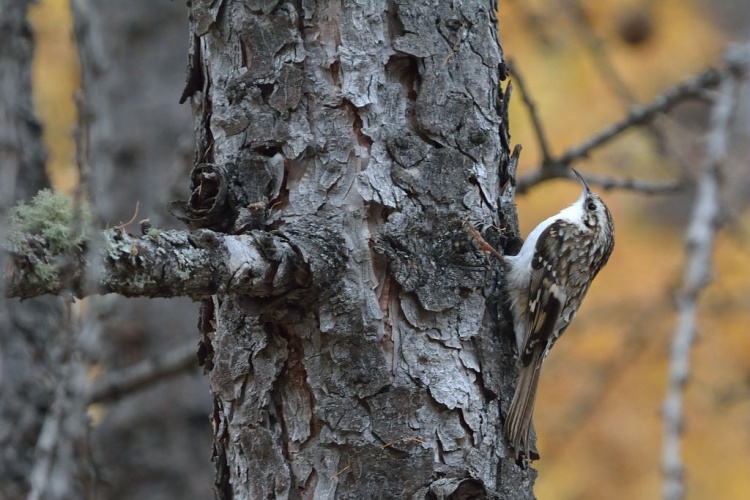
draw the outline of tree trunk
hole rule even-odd
[[[520,468],[506,456],[501,429],[501,407],[507,408],[515,379],[514,343],[506,309],[499,305],[498,274],[487,257],[478,251],[462,224],[466,220],[515,229],[511,195],[500,193],[513,168],[508,149],[508,133],[499,81],[505,74],[493,5],[491,1],[415,2],[405,0],[385,2],[192,1],[190,66],[183,98],[191,100],[195,118],[196,152],[190,203],[173,207],[175,214],[195,226],[234,233],[260,228],[290,242],[304,258],[312,276],[309,289],[269,299],[217,294],[204,302],[200,321],[204,342],[201,352],[213,394],[215,486],[219,498],[424,498],[465,497],[532,498],[533,471]]]
[[[38,458],[35,453],[42,428],[55,399],[55,389],[60,367],[56,359],[60,353],[60,326],[62,322],[61,300],[55,297],[36,298],[22,302],[17,299],[4,299],[0,297],[0,479],[0,498],[23,498],[31,491],[30,472]],[[42,129],[33,110],[31,87],[31,62],[33,54],[33,34],[27,18],[29,0],[0,0],[0,36],[3,42],[0,46],[0,221],[4,218],[7,208],[17,200],[27,198],[49,184],[45,170],[46,154],[42,139]],[[0,223],[0,242],[5,238],[4,227]],[[0,254],[0,267],[4,268],[5,258]],[[73,485],[57,483],[63,490]],[[67,467],[75,469],[75,461]]]

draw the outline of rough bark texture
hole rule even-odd
[[[101,276],[86,268],[87,260],[93,257],[86,252],[86,245],[77,246],[65,254],[58,254],[51,250],[49,241],[35,234],[11,232],[8,237],[10,244],[9,254],[14,265],[7,276],[6,295],[25,298],[70,292],[82,297],[93,292],[102,294],[115,293],[127,297],[190,297],[197,300],[215,293],[232,293],[250,296],[277,297],[293,290],[307,287],[308,278],[305,266],[288,241],[268,233],[254,232],[236,236],[221,235],[208,230],[194,232],[149,230],[146,235],[139,237],[127,233],[119,228],[102,232],[103,241],[99,245],[102,261],[92,263],[95,268],[101,268]],[[93,273],[97,290],[88,290]]]
[[[196,186],[182,216],[193,225],[232,232],[244,205],[269,207],[267,218],[255,224],[284,234],[304,257],[311,272],[313,294],[281,309],[225,294],[204,304],[201,328],[212,353],[208,376],[213,394],[215,486],[219,498],[414,498],[475,497],[530,498],[533,474],[506,458],[501,432],[501,406],[507,405],[515,376],[512,335],[497,299],[498,276],[461,227],[464,219],[505,226],[515,223],[509,194],[499,193],[512,168],[499,83],[505,72],[497,39],[494,6],[490,1],[419,2],[406,1],[374,2],[193,1],[191,7],[191,57],[184,99],[190,99],[195,116],[196,162],[222,166],[246,182],[227,200],[223,218],[210,218],[210,207],[198,203]],[[268,182],[283,168],[283,184]]]

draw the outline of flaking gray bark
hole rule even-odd
[[[275,317],[247,315],[241,296],[217,295],[204,308],[203,335],[211,349],[208,375],[214,397],[216,491],[219,498],[418,498],[473,494],[479,497],[529,498],[533,476],[506,458],[501,433],[501,404],[509,399],[515,374],[511,339],[498,298],[497,275],[461,227],[465,219],[500,225],[513,227],[515,213],[508,209],[511,195],[499,192],[512,169],[498,83],[504,76],[492,2],[471,1],[431,4],[424,2],[193,2],[191,6],[190,68],[183,98],[191,102],[195,114],[196,162],[228,166],[250,206],[268,206],[268,218],[258,226],[285,230],[309,267],[313,293]],[[237,205],[211,220],[212,203],[199,203],[196,189],[182,216],[193,225],[221,230],[236,227]],[[277,192],[265,179],[282,165],[284,182]]]
[[[86,290],[83,282],[87,272],[86,266],[87,254],[85,245],[76,247],[65,253],[55,253],[50,250],[48,241],[37,235],[15,232],[10,233],[8,251],[13,265],[10,273],[6,275],[6,292],[9,296],[27,298],[47,294],[59,294],[66,291],[82,296],[88,293],[115,293],[128,297],[189,297],[197,299],[219,293],[266,297],[278,296],[297,288],[304,288],[308,279],[305,267],[292,247],[282,236],[253,232],[241,235],[222,235],[209,230],[200,230],[196,232],[149,230],[146,235],[138,237],[117,228],[102,232],[101,261],[93,264],[102,269],[100,275],[94,274],[99,287],[95,290]]]

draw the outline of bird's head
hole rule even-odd
[[[606,205],[597,194],[592,192],[586,180],[575,169],[571,168],[571,170],[582,184],[583,191],[579,199],[576,203],[580,207],[583,223],[589,228],[593,230],[597,229],[609,233],[613,233],[613,224],[611,215]]]

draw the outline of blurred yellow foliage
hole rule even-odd
[[[79,74],[76,51],[72,36],[72,19],[68,0],[44,0],[31,5],[31,20],[35,31],[36,47],[32,73],[34,85],[34,97],[37,113],[44,126],[44,136],[49,155],[48,170],[52,183],[64,192],[70,192],[77,182],[77,169],[75,163],[75,151],[72,136],[76,120],[76,109],[73,97],[79,85]]]

